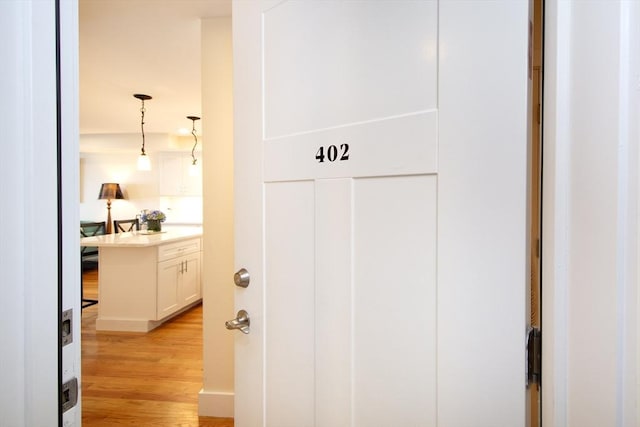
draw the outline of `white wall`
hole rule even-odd
[[[80,219],[93,221],[106,220],[106,200],[99,200],[98,195],[102,183],[109,182],[119,182],[126,200],[113,200],[111,207],[112,219],[120,219],[133,218],[144,208],[152,209],[159,208],[157,161],[151,171],[137,171],[136,154],[106,153],[80,153]]]
[[[115,134],[82,134],[80,140],[80,151],[84,153],[103,153],[107,152],[114,153],[131,153],[134,157],[139,154],[142,140],[141,134],[137,133],[119,133]],[[145,141],[146,152],[152,160],[158,152],[176,151],[191,152],[194,142],[192,135],[175,135],[163,133],[151,133],[147,132],[145,135]],[[200,135],[198,138],[198,145],[195,150],[198,154],[202,149],[202,139]]]
[[[640,39],[640,4],[628,1],[547,1],[546,6],[543,219],[543,425],[577,427],[638,426],[638,263],[638,163],[640,91],[638,87]]]
[[[87,221],[101,221],[107,218],[106,200],[97,199],[101,184],[107,182],[119,182],[126,200],[112,200],[112,219],[132,219],[143,209],[161,209],[167,216],[166,225],[175,224],[202,224],[202,197],[193,196],[187,197],[174,197],[162,196],[159,187],[159,179],[161,172],[159,157],[168,151],[184,150],[186,144],[194,144],[191,136],[185,139],[152,133],[148,146],[154,146],[153,150],[148,150],[152,166],[152,171],[137,171],[137,159],[140,139],[140,135],[81,135],[80,171],[80,219]],[[203,155],[197,151],[196,156]]]
[[[204,208],[203,279],[204,323],[203,327],[204,375],[199,407],[199,415],[232,417],[234,413],[234,334],[224,328],[224,321],[234,317],[234,255],[233,166],[233,121],[231,17],[202,20],[202,96],[203,128],[209,142],[203,145],[204,162],[203,175]]]

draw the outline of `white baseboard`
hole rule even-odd
[[[208,392],[203,389],[199,393],[199,401],[198,412],[200,416],[223,417],[234,417],[234,393],[216,392]]]
[[[101,331],[111,331],[134,332],[148,332],[161,324],[162,323],[148,320],[126,319],[112,319],[98,318],[96,321],[96,330]]]
[[[200,300],[195,301],[175,312],[160,320],[134,319],[111,318],[99,317],[96,320],[96,330],[101,331],[143,332],[148,332],[156,328],[171,319],[179,315],[197,305],[201,303],[201,298]]]

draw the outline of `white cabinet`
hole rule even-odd
[[[123,234],[112,239],[120,238],[123,242],[100,247],[99,292],[98,315],[95,326],[99,330],[131,331],[144,332],[151,330],[178,313],[201,300],[201,236],[147,245],[145,240],[166,238],[171,235],[171,230],[166,233],[152,236]],[[144,242],[136,247],[136,241]]]
[[[169,260],[158,263],[158,282],[157,305],[157,321],[200,299],[201,298],[200,273],[201,269],[200,262],[200,252],[185,255],[171,260]]]
[[[159,154],[159,194],[162,196],[202,196],[202,178],[201,173],[195,175],[190,172],[192,161],[191,152],[164,152]],[[202,171],[202,159],[200,155],[197,161],[198,169]]]
[[[192,239],[187,241],[164,245],[158,247],[158,267],[157,304],[156,321],[161,319],[200,299],[201,295],[201,281],[200,276],[201,270],[200,239]]]

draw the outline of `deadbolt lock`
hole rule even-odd
[[[239,269],[234,275],[234,281],[236,286],[244,288],[247,288],[250,282],[250,275],[248,271],[244,268]]]

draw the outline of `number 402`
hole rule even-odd
[[[319,163],[323,163],[326,158],[329,162],[333,162],[337,160],[342,161],[349,160],[349,144],[341,144],[339,148],[335,145],[331,145],[327,147],[322,146],[317,150],[315,158]]]

